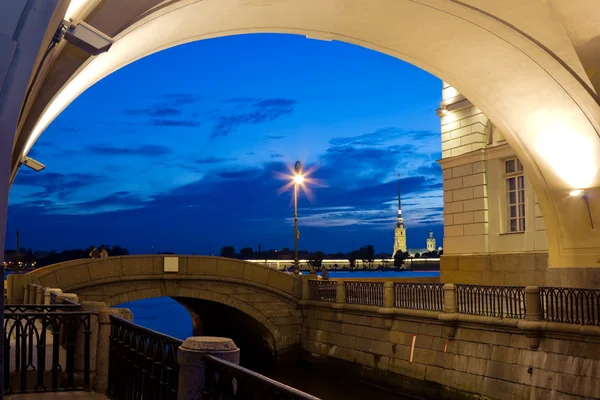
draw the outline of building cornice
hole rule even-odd
[[[485,161],[513,156],[515,153],[507,143],[499,145],[476,150],[457,156],[437,160],[438,164],[444,169],[452,168],[480,161]]]

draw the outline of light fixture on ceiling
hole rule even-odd
[[[24,165],[28,167],[37,172],[41,171],[41,170],[45,169],[45,165],[29,157],[24,157],[23,162]]]
[[[71,20],[69,21],[62,21],[66,29],[64,33],[64,39],[70,43],[83,50],[93,56],[96,56],[109,50],[115,40],[82,21]]]

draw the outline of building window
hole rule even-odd
[[[525,204],[524,181],[523,167],[520,161],[516,158],[505,160],[505,181],[506,185],[507,225],[506,231],[510,233],[517,232],[525,232]]]

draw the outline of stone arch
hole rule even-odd
[[[298,303],[301,296],[301,278],[277,271],[261,264],[218,257],[153,255],[149,256],[129,256],[79,260],[66,262],[44,267],[24,275],[16,275],[9,279],[9,296],[22,296],[24,284],[36,283],[46,287],[60,288],[64,292],[76,293],[81,300],[101,301],[110,306],[137,300],[166,296],[205,300],[235,308],[260,323],[273,338],[274,348],[278,355],[294,350],[300,341],[302,318],[302,313]],[[178,257],[179,271],[175,273],[164,273],[164,260],[168,257]]]
[[[165,2],[119,23],[115,20],[127,16],[103,15],[101,9],[91,14],[90,20],[98,29],[109,28],[117,40],[109,52],[87,60],[58,91],[39,94],[47,99],[47,107],[42,106],[25,121],[13,155],[13,176],[22,154],[27,152],[37,137],[60,112],[83,91],[107,75],[140,58],[161,50],[191,41],[235,34],[265,32],[299,34],[326,40],[339,40],[372,49],[407,61],[441,78],[455,87],[485,113],[500,129],[525,166],[534,185],[546,223],[551,267],[597,266],[597,257],[600,253],[600,231],[588,229],[587,211],[582,202],[572,201],[567,197],[570,189],[588,189],[593,206],[600,203],[600,101],[591,86],[569,38],[543,4],[534,2],[525,4],[517,0],[505,2],[501,11],[483,2],[472,5],[457,1],[391,0],[283,0],[279,1],[249,0],[190,1]],[[600,218],[600,207],[592,207],[593,217]],[[528,15],[536,15],[536,21],[524,22]],[[518,26],[526,26],[527,33]],[[548,43],[538,41],[539,36]]]

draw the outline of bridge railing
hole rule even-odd
[[[79,311],[75,307],[64,305],[6,305],[4,317],[4,393],[15,393],[74,390],[90,390],[91,362],[91,318],[96,313]],[[61,333],[65,339],[65,349],[60,344]],[[80,361],[76,363],[77,353]]]
[[[309,290],[309,299],[319,301],[336,302],[337,281],[308,280]]]
[[[107,396],[114,400],[143,399],[148,398],[160,400],[177,400],[179,392],[192,389],[180,386],[179,373],[190,373],[182,370],[178,354],[184,342],[180,340],[143,327],[112,314],[109,319],[111,324],[110,337],[108,387]],[[193,377],[194,390],[200,390],[203,399],[212,400],[245,399],[270,399],[315,400],[319,399],[261,375],[231,362],[220,359],[213,355],[199,353],[204,365],[204,376]],[[184,386],[191,381],[182,380]],[[203,386],[197,383],[203,381]]]
[[[544,319],[548,321],[584,325],[600,325],[600,289],[563,288],[561,287],[540,287],[541,305]]]
[[[429,283],[410,283],[394,282],[394,289],[395,307],[402,308],[435,311],[443,311],[444,307],[444,297],[443,284]]]
[[[524,287],[516,286],[497,286],[475,285],[462,285],[456,285],[456,295],[458,310],[459,313],[505,318],[524,319],[526,313],[525,296]]]
[[[345,290],[346,303],[351,304],[357,304],[378,306],[382,307],[384,304],[384,282],[369,282],[348,281],[344,282]]]

